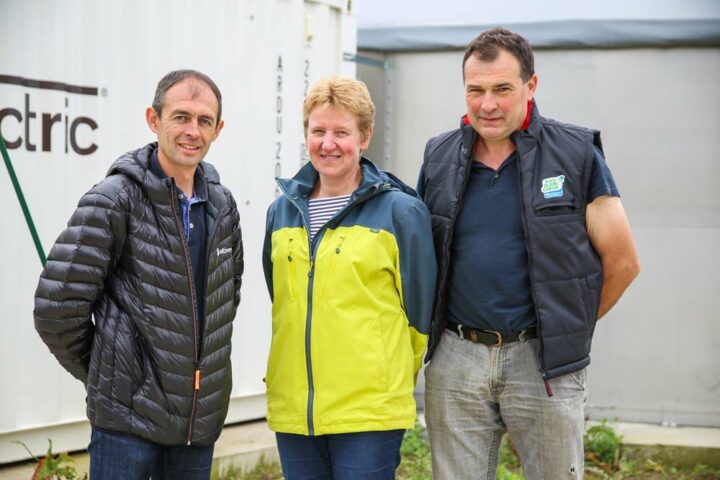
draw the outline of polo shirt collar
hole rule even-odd
[[[207,183],[205,177],[202,163],[200,163],[195,171],[193,183],[193,198],[194,198],[200,201],[206,201],[207,197]],[[168,177],[163,170],[159,162],[157,149],[155,149],[150,156],[149,166],[149,170],[159,178],[164,179],[168,178]]]

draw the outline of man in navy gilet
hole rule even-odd
[[[501,28],[482,33],[468,45],[462,64],[467,111],[459,128],[431,139],[427,144],[418,189],[432,214],[439,279],[426,373],[425,413],[431,442],[434,479],[495,479],[500,439],[506,431],[518,451],[527,479],[581,478],[583,474],[583,449],[585,374],[595,322],[610,310],[640,271],[631,231],[613,178],[603,156],[599,132],[542,118],[534,98],[538,83],[531,47],[522,36]]]

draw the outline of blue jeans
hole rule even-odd
[[[134,436],[92,427],[91,441],[88,448],[90,459],[90,480],[146,480],[150,478],[154,480],[206,480],[210,478],[214,446],[164,446]]]
[[[285,480],[319,480],[323,479],[346,480],[394,480],[395,471],[400,462],[400,451],[404,430],[392,430],[311,436],[281,433],[276,434],[278,448],[283,472]]]
[[[585,385],[585,369],[548,380],[555,396],[549,397],[541,375],[538,355],[539,343],[536,339],[490,347],[461,339],[457,334],[446,330],[430,363],[426,368],[425,415],[432,452],[433,478],[437,480],[495,479],[500,441],[506,430],[517,449],[527,480],[549,480],[582,479],[584,460],[583,448]]]

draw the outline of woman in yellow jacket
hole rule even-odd
[[[269,426],[276,434],[285,479],[393,479],[400,460],[399,450],[404,430],[413,427],[416,413],[413,391],[429,329],[436,276],[436,267],[429,212],[413,190],[360,155],[367,148],[373,131],[374,107],[364,83],[346,77],[321,80],[308,92],[303,108],[305,136],[310,160],[292,179],[276,179],[282,193],[268,209],[263,261],[266,280],[273,303],[272,341],[266,376]]]

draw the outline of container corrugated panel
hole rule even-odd
[[[265,403],[263,378],[270,339],[270,306],[260,262],[266,208],[275,196],[274,176],[291,176],[304,161],[301,107],[307,87],[320,77],[341,74],[355,76],[355,65],[345,59],[355,54],[355,22],[347,1],[262,0],[258,1],[123,0],[102,2],[29,0],[2,3],[0,24],[0,128],[45,252],[65,225],[81,195],[102,178],[113,160],[123,153],[155,139],[145,122],[145,110],[151,103],[157,81],[170,70],[190,67],[208,74],[222,90],[225,127],[206,158],[218,168],[223,182],[234,192],[240,210],[246,253],[243,298],[236,320],[233,341],[233,391],[228,423],[264,417]],[[43,454],[51,437],[55,451],[85,449],[89,440],[83,387],[59,366],[33,330],[33,294],[42,267],[7,171],[0,174],[0,201],[5,208],[0,242],[0,304],[4,305],[0,321],[0,464],[28,457],[26,450],[10,440],[24,441],[35,454]]]

